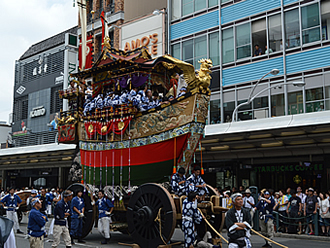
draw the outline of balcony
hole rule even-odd
[[[18,136],[13,135],[11,138],[11,142],[13,147],[21,147],[28,146],[43,145],[48,144],[57,143],[57,134],[58,134],[57,130],[53,131],[49,131],[39,132],[32,133],[34,132],[28,132],[22,135],[18,135]]]

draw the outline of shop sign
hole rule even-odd
[[[42,116],[46,114],[46,108],[45,110],[44,106],[38,106],[40,107],[33,108],[33,109],[30,113],[30,117],[32,118]]]
[[[301,176],[297,175],[296,174],[293,178],[293,180],[296,184],[300,184],[300,183],[302,180]]]
[[[319,171],[323,170],[323,164],[315,164],[313,165],[306,166],[296,165],[291,165],[273,166],[267,166],[255,167],[256,172],[294,172],[313,171]]]
[[[246,188],[250,186],[249,183],[249,179],[242,179],[242,186]]]
[[[158,49],[157,45],[158,41],[158,34],[156,33],[148,35],[142,37],[141,39],[131,40],[131,42],[126,42],[124,47],[124,51],[126,52],[142,47],[146,47],[150,53],[150,54],[155,55],[159,54],[158,53]],[[151,50],[149,50],[149,45],[151,48]]]
[[[162,15],[157,16],[151,15],[152,16],[147,16],[136,21],[128,22],[122,25],[121,32],[121,47],[124,51],[128,52],[141,47],[146,47],[153,58],[154,58],[163,54],[163,50],[164,42],[163,37],[165,25],[164,24],[164,20]]]

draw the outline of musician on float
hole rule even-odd
[[[196,166],[193,173],[187,180],[187,186],[188,192],[193,192],[197,193],[200,197],[200,200],[205,200],[205,195],[207,195],[209,193],[205,183],[200,174],[201,174],[201,170],[200,166]]]
[[[178,171],[172,176],[171,181],[171,186],[173,191],[175,195],[179,196],[186,195],[187,193],[186,184],[185,169],[182,167],[180,167]]]

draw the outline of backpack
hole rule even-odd
[[[315,208],[315,205],[314,196],[312,197],[307,197],[306,200],[306,210],[310,211],[308,212],[313,212]]]

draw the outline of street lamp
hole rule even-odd
[[[170,42],[169,41],[169,29],[170,31],[168,16],[167,10],[166,8],[162,10],[156,9],[154,10],[152,14],[155,16],[159,16],[160,14],[164,14],[165,16],[165,33],[164,37],[165,41],[165,50],[164,54],[167,54],[169,51],[170,50],[169,47]]]
[[[249,98],[247,102],[242,103],[237,106],[233,112],[232,118],[232,122],[234,122],[236,119],[236,114],[238,110],[241,106],[249,104],[257,97],[264,92],[272,88],[274,88],[285,85],[291,84],[297,87],[301,87],[305,86],[305,82],[303,81],[293,81],[295,82],[283,83],[285,82],[272,85],[260,91],[252,97]]]
[[[254,86],[251,91],[248,98],[247,102],[242,103],[237,106],[234,110],[232,116],[232,122],[235,121],[236,112],[238,111],[239,107],[241,107],[241,106],[249,104],[251,102],[251,98],[255,89],[261,81],[264,78],[268,75],[270,74],[275,75],[277,75],[280,71],[277,69],[273,69],[267,73],[260,78]]]
[[[114,24],[110,26],[109,29],[110,31],[114,29],[115,28],[121,29],[121,27]]]
[[[160,15],[161,13],[166,14],[166,11],[157,9],[155,9],[152,14],[155,15]]]

